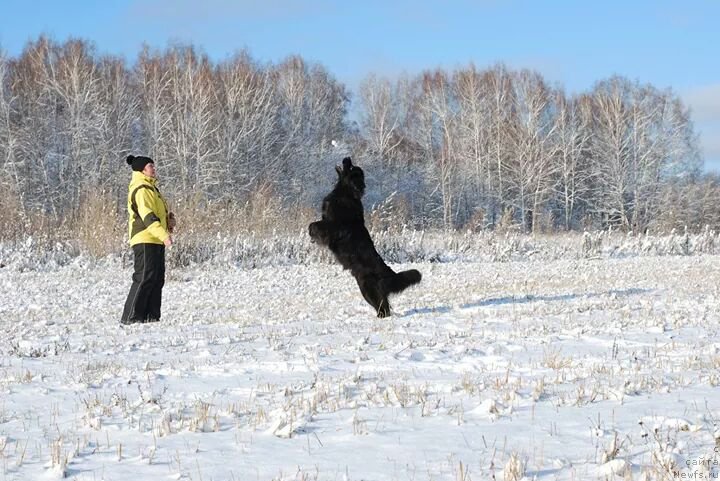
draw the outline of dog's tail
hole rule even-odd
[[[398,293],[411,286],[420,282],[422,277],[421,273],[418,270],[413,269],[405,271],[399,272],[387,278],[383,279],[385,289],[387,294]]]

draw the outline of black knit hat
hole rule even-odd
[[[129,155],[125,161],[131,166],[133,171],[142,172],[148,163],[155,163],[151,158],[144,156],[137,156]]]

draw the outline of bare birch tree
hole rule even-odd
[[[141,117],[139,96],[137,90],[132,86],[130,73],[125,66],[124,60],[118,57],[106,56],[101,59],[98,68],[98,73],[100,77],[101,101],[104,107],[103,112],[103,121],[100,142],[96,149],[98,168],[98,185],[105,191],[115,190],[120,205],[124,207],[127,175],[125,165],[125,158],[131,151],[138,153],[134,148],[134,138],[137,134],[139,129],[138,125]]]
[[[592,119],[592,102],[589,97],[583,96],[568,100],[562,91],[558,91],[556,95],[557,115],[557,139],[558,147],[556,159],[557,165],[558,179],[556,190],[562,210],[563,225],[566,230],[572,230],[578,205],[588,201],[589,194],[593,172],[591,167],[589,150],[592,137],[591,125]]]
[[[134,140],[131,148],[135,151],[144,152],[151,157],[163,163],[160,172],[162,176],[173,177],[180,170],[173,165],[171,138],[172,132],[172,111],[174,107],[169,100],[171,93],[170,69],[167,65],[167,58],[163,58],[157,53],[152,53],[146,45],[140,53],[135,66],[134,76],[137,87],[141,120],[135,131]],[[166,189],[172,190],[175,186],[167,185]]]
[[[631,173],[630,156],[632,137],[631,139],[629,126],[631,113],[628,107],[630,91],[630,84],[624,79],[614,77],[597,85],[593,93],[594,108],[593,113],[593,131],[592,154],[594,161],[594,169],[597,174],[593,198],[594,210],[603,217],[603,221],[609,225],[630,229],[632,218],[630,198],[631,189],[630,178]]]
[[[62,158],[58,154],[56,145],[59,133],[62,129],[63,106],[51,88],[51,78],[56,47],[47,37],[40,37],[36,42],[29,42],[18,59],[11,63],[10,85],[16,101],[18,116],[16,125],[18,140],[15,155],[18,163],[24,167],[26,208],[37,209],[47,213],[52,220],[59,221],[62,213],[62,191],[60,187],[60,172],[62,168]]]
[[[360,118],[360,122],[369,145],[370,154],[376,158],[382,165],[386,165],[393,157],[394,150],[400,146],[401,140],[399,133],[402,123],[400,107],[398,103],[398,99],[393,87],[389,80],[370,75],[361,83],[359,97],[362,109]]]
[[[457,197],[456,192],[457,183],[458,163],[454,142],[456,138],[455,132],[456,114],[450,81],[446,73],[440,70],[424,73],[422,77],[422,95],[419,100],[418,107],[426,120],[425,133],[429,157],[432,161],[428,166],[428,173],[435,185],[433,192],[439,192],[442,215],[442,225],[447,229],[451,228],[455,221]]]
[[[554,109],[551,104],[552,94],[539,73],[523,70],[518,74],[513,83],[515,121],[511,132],[514,142],[514,159],[508,162],[508,169],[505,177],[512,186],[515,194],[514,206],[519,209],[521,226],[534,232],[538,230],[538,217],[554,186],[557,165],[554,161],[557,147],[553,140],[557,126]]]
[[[169,95],[171,126],[169,130],[171,149],[171,164],[179,176],[180,188],[185,195],[201,192],[206,195],[218,196],[217,191],[223,182],[224,169],[220,156],[215,134],[218,127],[216,114],[219,110],[213,82],[212,68],[206,55],[199,55],[192,46],[176,46],[167,53],[167,65],[169,69]]]
[[[507,207],[506,200],[508,196],[505,175],[511,155],[510,150],[511,139],[510,134],[513,121],[512,117],[513,93],[511,75],[503,65],[498,65],[486,72],[484,78],[491,101],[490,105],[492,122],[489,146],[492,164],[490,172],[494,172],[494,188],[498,206],[492,210],[492,224],[496,224],[499,215],[503,214],[502,210]]]
[[[105,119],[102,99],[101,78],[97,71],[94,52],[91,46],[82,40],[69,40],[56,48],[56,53],[51,60],[48,87],[55,98],[59,109],[55,130],[56,141],[53,147],[59,164],[58,175],[64,198],[63,204],[73,207],[79,204],[81,192],[85,186],[97,185],[101,177],[100,161],[104,158],[99,151]]]
[[[454,76],[454,82],[458,105],[458,156],[461,160],[462,170],[470,175],[461,176],[469,184],[466,194],[466,215],[486,223],[488,214],[496,209],[494,205],[495,193],[493,189],[493,158],[490,148],[492,140],[492,97],[488,89],[488,83],[484,81],[482,73],[477,71],[472,65],[469,69],[457,71]]]
[[[25,215],[25,207],[26,175],[23,170],[23,166],[17,155],[20,140],[17,134],[17,128],[13,119],[19,115],[16,109],[16,98],[12,90],[10,74],[11,67],[8,59],[4,53],[0,51],[0,183],[5,189],[18,198],[15,207],[19,209],[21,217]]]
[[[268,71],[254,65],[247,52],[242,52],[219,66],[217,75],[218,91],[220,106],[220,128],[217,132],[220,155],[225,161],[226,194],[233,198],[247,196],[251,190],[258,187],[262,174],[266,172],[265,163],[274,156],[274,150],[279,138],[278,117],[279,104],[274,100],[274,87]]]
[[[343,138],[345,131],[344,117],[348,100],[348,95],[343,85],[339,84],[321,65],[308,65],[302,58],[295,56],[287,59],[274,69],[276,91],[280,102],[279,108],[282,131],[279,150],[272,165],[274,176],[270,179],[281,184],[288,193],[292,193],[297,199],[311,199],[315,203],[321,195],[313,183],[318,171],[329,168],[323,164],[333,140]]]

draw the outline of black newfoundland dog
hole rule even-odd
[[[421,279],[420,272],[413,269],[397,273],[387,266],[376,250],[368,231],[364,224],[364,214],[361,199],[365,190],[364,174],[362,169],[353,165],[350,157],[345,157],[341,167],[335,167],[339,177],[335,188],[323,199],[322,210],[322,220],[309,224],[309,234],[313,241],[328,247],[342,266],[350,271],[355,278],[365,300],[375,308],[378,318],[390,316],[391,310],[387,295],[398,293],[410,286],[419,283]]]

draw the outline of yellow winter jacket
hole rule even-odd
[[[129,217],[129,242],[131,246],[142,243],[161,244],[170,237],[168,230],[168,207],[156,186],[157,180],[153,178],[146,176],[141,172],[133,171],[128,190],[128,201],[127,205]]]

